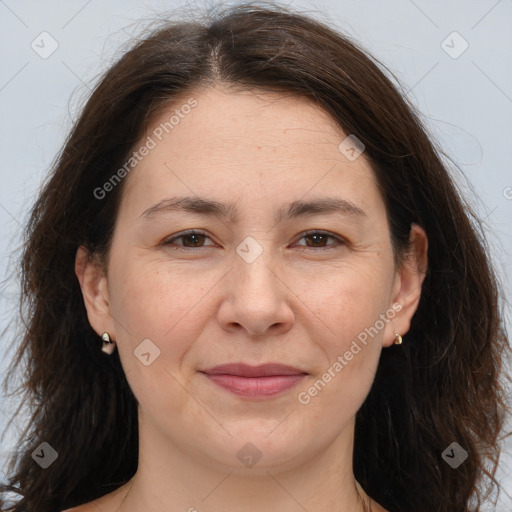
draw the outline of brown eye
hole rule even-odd
[[[305,245],[316,247],[321,246],[321,247],[325,246],[326,243],[329,236],[324,234],[317,234],[319,233],[315,234],[308,235],[304,237],[307,241],[308,242],[312,242]]]
[[[186,235],[182,235],[180,238],[184,241],[183,245],[188,246],[195,247],[202,246],[202,242],[204,243],[205,237],[206,239],[205,235],[199,234],[190,234]],[[190,242],[190,245],[186,242]]]
[[[205,246],[205,241],[210,239],[205,233],[195,231],[191,231],[189,232],[183,233],[173,237],[165,240],[163,243],[164,246],[176,246],[176,248],[188,248],[192,249],[206,247],[214,244],[206,244]],[[175,241],[180,241],[183,243],[178,243]]]
[[[313,231],[303,234],[300,240],[305,239],[307,244],[298,244],[305,246],[318,249],[335,247],[345,242],[339,237],[327,232],[319,231]],[[333,239],[335,243],[328,243],[329,239]]]

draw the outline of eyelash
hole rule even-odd
[[[322,235],[335,240],[337,242],[327,246],[321,247],[312,247],[305,245],[300,246],[315,250],[328,250],[340,245],[346,245],[346,241],[342,238],[329,232],[320,230],[311,230],[301,234],[300,240],[303,238],[314,235]],[[211,238],[204,232],[199,230],[190,230],[168,239],[164,240],[162,243],[163,246],[172,246],[174,241],[190,236],[197,235],[202,235],[209,239]],[[195,252],[206,247],[211,247],[213,246],[191,247],[187,247],[179,244],[174,247],[175,250],[182,250]]]

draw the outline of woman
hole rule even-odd
[[[504,393],[498,379],[508,343],[500,314],[498,288],[481,233],[413,110],[371,59],[349,40],[316,21],[282,8],[244,5],[224,11],[208,23],[169,23],[139,42],[107,72],[86,104],[32,213],[21,267],[26,328],[16,362],[27,353],[26,396],[34,414],[4,489],[22,495],[12,511],[122,512],[175,510],[242,511],[477,511],[494,478],[487,465],[497,463],[505,410]]]

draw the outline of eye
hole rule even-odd
[[[210,246],[214,246],[215,244],[205,244],[206,239],[212,241],[207,234],[201,231],[195,230],[190,230],[167,239],[161,244],[165,246],[170,246],[176,249],[198,249]],[[330,249],[340,245],[345,245],[346,242],[340,237],[324,231],[315,230],[304,233],[299,240],[305,239],[307,244],[297,244],[314,249]],[[332,243],[326,243],[330,239],[335,241]],[[180,240],[183,243],[175,243]]]
[[[340,237],[328,232],[315,230],[317,231],[309,231],[303,234],[299,240],[305,239],[310,241],[305,244],[298,244],[308,247],[322,249],[326,248],[327,249],[333,248],[340,245],[345,245],[346,242]],[[335,241],[334,243],[326,244],[328,239],[332,239]]]
[[[204,243],[205,239],[210,240],[210,238],[203,232],[195,230],[190,231],[182,233],[167,239],[161,245],[168,246],[177,246],[174,248],[179,249],[183,248],[190,249],[205,247]],[[180,239],[183,243],[174,243]],[[214,244],[209,245],[213,246]]]

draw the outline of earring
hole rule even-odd
[[[398,344],[396,345],[402,344],[402,336],[400,334],[396,333],[395,332],[395,337],[394,344]]]
[[[105,353],[108,354],[112,354],[115,348],[115,343],[112,339],[111,341],[110,335],[106,332],[102,335],[103,345],[101,350]]]

